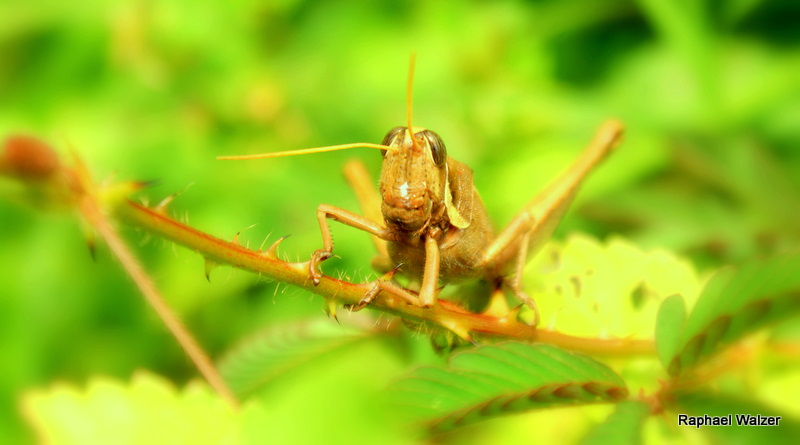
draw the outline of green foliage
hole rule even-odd
[[[800,254],[786,254],[764,261],[750,261],[737,270],[725,269],[717,273],[707,285],[690,314],[687,318],[680,297],[667,300],[662,306],[657,329],[657,339],[659,343],[659,355],[671,375],[678,375],[717,352],[720,348],[769,323],[796,315],[800,310],[800,277],[797,273],[800,268]]]
[[[325,319],[318,319],[306,322],[272,327],[266,331],[246,340],[226,356],[219,364],[220,371],[232,390],[239,396],[245,396],[285,374],[324,355],[334,355],[354,346],[358,342],[374,338],[373,332],[366,330],[334,324]]]
[[[434,431],[442,431],[462,426],[485,418],[532,409],[563,405],[618,401],[627,398],[628,391],[621,379],[605,366],[587,357],[569,353],[554,347],[545,345],[532,346],[518,343],[507,343],[494,346],[485,346],[451,356],[447,369],[427,367],[414,371],[411,376],[394,384],[396,401],[411,408],[413,416],[424,422]]]
[[[594,427],[584,438],[581,442],[581,445],[605,444],[609,443],[624,444],[637,444],[642,443],[641,436],[642,424],[650,414],[650,409],[646,404],[638,402],[626,401],[618,404],[612,414],[602,423]]]
[[[673,295],[665,300],[661,305],[658,315],[656,326],[655,336],[658,355],[660,360],[665,367],[669,366],[670,361],[675,357],[680,347],[680,338],[686,318],[686,306],[682,295]]]
[[[556,332],[600,339],[654,339],[660,363],[654,357],[612,358],[600,354],[574,364],[579,356],[546,345],[481,345],[463,350],[445,368],[431,351],[425,331],[392,329],[377,336],[359,318],[340,310],[341,327],[320,312],[320,301],[310,294],[222,267],[203,279],[203,258],[132,230],[125,233],[171,305],[215,358],[226,353],[222,370],[246,401],[239,414],[230,411],[202,384],[193,381],[196,372],[101,245],[95,262],[87,255],[83,231],[70,215],[52,213],[49,218],[8,203],[27,199],[16,185],[0,178],[0,439],[15,444],[36,439],[63,443],[410,443],[409,435],[442,443],[534,443],[585,438],[586,442],[787,442],[798,436],[798,251],[800,245],[800,46],[796,1],[597,0],[409,3],[302,1],[152,2],[140,0],[114,2],[5,1],[0,5],[0,135],[29,132],[49,141],[64,156],[73,147],[87,163],[98,181],[116,173],[121,180],[156,180],[156,185],[139,194],[152,202],[183,190],[171,208],[171,215],[228,240],[244,228],[241,244],[255,247],[292,233],[279,252],[286,258],[304,260],[320,245],[314,210],[321,202],[356,210],[357,203],[340,178],[339,167],[351,155],[366,160],[377,174],[380,156],[355,152],[235,164],[212,159],[217,156],[378,139],[405,118],[405,72],[408,53],[417,52],[414,123],[437,130],[451,154],[474,169],[475,181],[497,229],[567,164],[588,141],[596,125],[614,115],[627,125],[625,141],[583,187],[554,240],[526,268],[525,288],[543,308],[543,326]],[[525,399],[514,416],[494,417],[504,412],[495,401],[466,416],[473,423],[430,439],[427,428],[401,418],[401,410],[384,398],[389,382],[419,381],[420,372],[467,380],[484,371],[461,362],[474,359],[503,382],[495,394],[511,389],[512,376],[531,392],[557,381],[560,388],[581,388],[605,369],[606,381],[630,390],[626,401],[588,408],[587,394],[550,401],[547,410]],[[326,264],[326,272],[352,281],[367,281],[372,247],[364,234],[333,226],[338,258]],[[676,428],[676,413],[770,413],[785,416],[780,428]],[[502,356],[478,356],[482,350],[549,351],[535,361],[560,357],[588,375],[531,372],[532,351],[509,370]],[[479,384],[463,393],[452,392],[451,404],[484,399],[492,392]],[[431,384],[420,396],[431,400],[448,386]]]
[[[63,384],[27,393],[22,400],[23,409],[37,433],[41,442],[65,444],[110,443],[238,443],[237,414],[203,384],[195,382],[179,391],[167,380],[146,372],[138,372],[128,384],[100,377],[93,378],[84,390]]]
[[[662,249],[643,249],[620,237],[613,237],[604,242],[579,234],[572,234],[563,243],[551,242],[526,267],[526,286],[537,299],[542,312],[543,324],[556,331],[582,336],[606,335],[623,338],[652,338],[654,324],[662,300],[672,295],[681,295],[690,302],[696,299],[702,285],[694,266],[688,261]]]

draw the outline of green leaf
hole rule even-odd
[[[348,348],[363,340],[375,337],[372,332],[338,324],[328,319],[316,319],[307,321],[273,327],[245,341],[220,361],[219,368],[223,377],[237,395],[242,396],[250,393],[271,382],[280,376],[323,356]]]
[[[400,405],[404,405],[415,420],[423,422],[434,431],[443,431],[500,415],[544,407],[618,401],[627,397],[628,391],[620,377],[604,365],[587,357],[562,350],[549,345],[532,345],[520,343],[506,343],[501,345],[484,346],[452,356],[448,368],[422,367],[394,385],[394,398]]]
[[[716,274],[707,285],[687,320],[678,342],[678,348],[669,359],[667,369],[672,376],[678,375],[716,353],[724,346],[767,324],[800,313],[800,265],[800,253],[781,255],[768,260],[750,261],[737,270],[732,268],[725,269]]]
[[[644,249],[623,238],[615,237],[601,241],[582,234],[573,234],[564,242],[551,242],[527,265],[526,287],[531,295],[535,295],[542,315],[542,325],[554,330],[572,335],[587,337],[605,336],[609,337],[651,339],[661,301],[678,293],[688,302],[695,302],[702,286],[690,261],[662,249]]]
[[[187,443],[202,444],[237,443],[240,432],[238,415],[204,384],[199,382],[190,383],[186,388],[179,390],[166,380],[150,373],[140,371],[135,374],[131,382],[120,382],[101,377],[93,377],[84,390],[63,384],[58,384],[48,389],[38,389],[25,393],[22,398],[22,407],[29,423],[35,430],[40,442],[66,444],[105,443]]]
[[[641,443],[641,432],[643,424],[650,414],[650,408],[644,403],[632,401],[629,401],[618,404],[614,412],[602,423],[591,429],[587,435],[580,441],[581,445],[605,444],[609,443],[620,444],[637,444]]]
[[[686,320],[686,308],[683,298],[679,295],[673,295],[665,300],[661,305],[657,317],[655,338],[658,355],[662,363],[667,367],[670,361],[678,351],[681,331]]]
[[[405,364],[386,343],[384,337],[372,336],[373,340],[362,341],[328,356],[316,358],[311,366],[302,366],[281,377],[279,381],[260,390],[243,403],[245,408],[256,405],[259,409],[243,420],[244,443],[263,444],[348,444],[357,443],[406,444],[412,443],[409,436],[417,432],[407,427],[395,412],[386,387],[404,368]]]

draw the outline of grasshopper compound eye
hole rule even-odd
[[[441,166],[445,164],[447,157],[445,144],[438,134],[430,130],[425,130],[421,133],[427,141],[430,147],[433,160],[436,166]]]
[[[398,126],[391,129],[384,137],[380,145],[387,146],[391,146],[395,139],[404,132],[406,128],[401,126]],[[384,150],[380,153],[385,157],[387,151]]]

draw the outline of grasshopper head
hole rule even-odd
[[[382,213],[388,226],[407,232],[420,232],[432,223],[436,224],[443,214],[445,198],[444,198],[447,170],[446,164],[447,158],[445,145],[440,137],[433,131],[413,126],[413,137],[406,127],[395,127],[387,133],[382,143],[395,149],[383,151],[384,158],[380,182],[380,191],[382,199]]]

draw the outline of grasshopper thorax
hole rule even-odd
[[[437,224],[444,218],[445,188],[447,180],[447,158],[445,145],[440,137],[433,131],[413,126],[413,137],[406,127],[395,127],[387,133],[382,144],[394,148],[383,152],[384,158],[380,182],[380,191],[382,199],[382,214],[387,225],[403,232],[422,232],[425,228]]]

